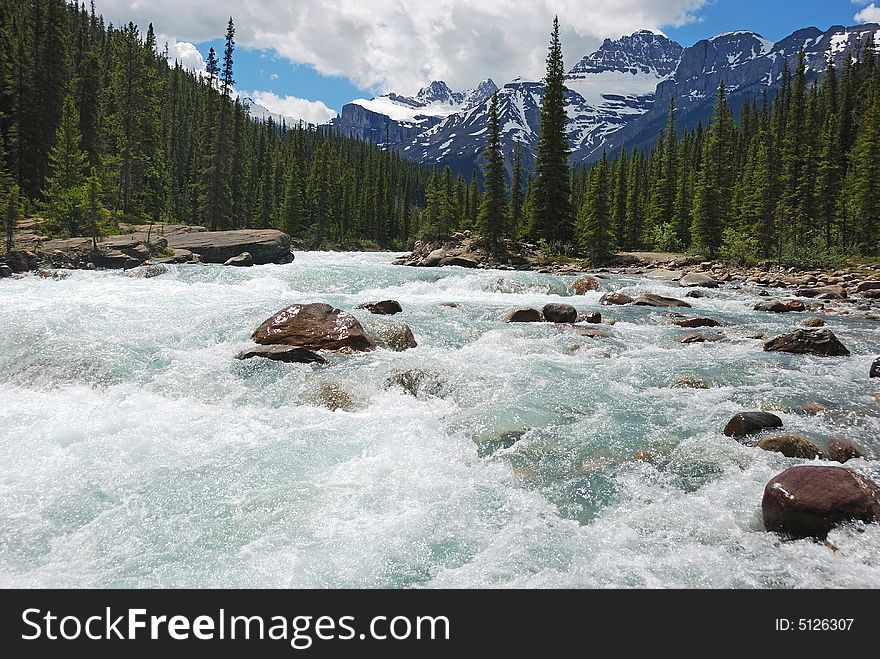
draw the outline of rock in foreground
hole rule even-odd
[[[824,356],[848,356],[850,352],[829,329],[822,328],[818,329],[799,329],[789,334],[783,335],[765,343],[764,350],[770,352],[783,352],[797,354],[810,354]]]
[[[398,323],[387,323],[373,329],[374,335],[379,346],[396,352],[401,352],[411,348],[415,348],[418,345],[410,327],[404,324]]]
[[[857,447],[848,441],[834,438],[828,441],[829,447],[829,459],[838,462],[842,464],[852,459],[862,458],[863,456]]]
[[[326,304],[318,304],[293,305],[275,314],[254,331],[252,337],[255,342],[262,345],[282,345],[302,347],[312,350],[337,350],[346,349],[357,352],[366,352],[376,349],[375,343],[367,336],[359,322],[350,314]]]
[[[193,232],[167,236],[167,246],[172,249],[187,250],[200,256],[202,263],[222,264],[246,251],[250,254],[255,265],[273,264],[285,264],[294,261],[288,234],[275,230],[261,229],[209,232]]]
[[[774,478],[765,487],[762,504],[764,526],[767,530],[786,534],[796,537],[812,537],[823,538],[837,525],[843,522],[857,520],[872,522],[880,520],[880,487],[865,476],[844,467],[818,466],[798,466],[787,470]]]
[[[729,421],[724,430],[724,434],[729,437],[740,438],[755,434],[767,428],[780,428],[783,424],[782,420],[776,415],[766,412],[742,412],[737,414]]]
[[[283,345],[264,345],[262,346],[257,346],[239,353],[235,358],[241,360],[246,360],[254,358],[265,358],[270,360],[288,363],[305,363],[303,364],[315,363],[323,365],[327,363],[325,359],[314,352],[305,348]]]

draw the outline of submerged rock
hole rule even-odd
[[[243,267],[250,267],[254,266],[254,260],[252,256],[249,252],[244,252],[234,257],[230,258],[223,263],[224,266]]]
[[[518,429],[497,433],[480,435],[472,438],[477,445],[477,452],[479,457],[487,457],[500,450],[510,448],[524,436],[529,432],[529,429]]]
[[[507,312],[501,317],[501,321],[508,323],[526,323],[543,322],[543,317],[541,312],[536,309],[526,307],[520,307]]]
[[[417,347],[417,342],[410,327],[404,324],[398,323],[386,323],[377,327],[373,330],[377,344],[381,347],[398,352]]]
[[[314,352],[305,348],[292,346],[280,345],[266,345],[264,346],[256,346],[247,350],[243,351],[236,355],[236,359],[242,360],[246,360],[254,358],[265,358],[270,360],[288,363],[302,363],[306,364],[310,363],[327,364],[326,359]]]
[[[807,438],[797,435],[781,434],[764,437],[755,445],[765,451],[776,452],[790,458],[815,459],[815,458],[826,459],[828,457],[825,451],[820,447]]]
[[[722,340],[725,338],[723,333],[707,334],[698,334],[690,334],[683,336],[678,339],[679,343],[686,344],[691,344],[711,342],[717,342]]]
[[[829,446],[828,455],[830,460],[838,462],[842,464],[852,459],[862,458],[864,456],[855,445],[845,440],[833,438],[828,441]]]
[[[781,428],[783,424],[782,420],[776,415],[766,412],[742,412],[735,415],[726,425],[723,432],[727,437],[741,438],[758,433],[765,429],[772,428]]]
[[[351,396],[342,385],[336,382],[328,382],[322,384],[312,397],[311,401],[332,411],[342,410],[350,412],[356,410],[357,406]]]
[[[801,326],[809,328],[819,328],[824,327],[826,323],[823,319],[817,317],[813,317],[805,320],[801,322]]]
[[[796,466],[774,477],[765,487],[762,504],[763,521],[766,529],[800,538],[807,537],[825,538],[834,527],[843,522],[859,520],[869,523],[880,520],[880,487],[866,477],[845,467],[823,466]]]
[[[706,297],[706,293],[699,290],[690,290],[684,297],[697,299]]]
[[[684,376],[679,378],[672,384],[673,388],[702,389],[710,389],[712,385],[710,381],[704,379],[691,376]]]
[[[168,272],[168,268],[164,265],[158,263],[157,265],[143,266],[132,269],[125,272],[125,276],[133,278],[137,278],[148,279],[163,275]]]
[[[850,352],[829,329],[821,329],[799,329],[791,333],[773,339],[764,344],[764,350],[770,352],[783,352],[797,354],[810,354],[822,356],[848,356]]]
[[[584,314],[582,318],[580,316],[577,320],[585,322],[589,324],[602,324],[602,317],[601,313],[597,312],[589,312],[591,313]]]
[[[440,396],[443,390],[444,384],[440,375],[434,372],[421,369],[407,369],[409,370],[396,371],[386,378],[386,388],[390,388],[396,386],[401,388],[407,393],[415,397],[434,396]]]
[[[544,306],[542,312],[545,321],[556,323],[576,323],[578,317],[577,310],[572,305],[552,303]]]
[[[754,310],[757,311],[777,313],[786,313],[791,311],[788,305],[779,300],[774,299],[760,302],[754,306]]]
[[[628,295],[618,292],[607,293],[602,296],[599,301],[599,304],[605,306],[618,306],[627,305],[633,303],[634,299]]]
[[[400,303],[395,300],[385,300],[383,301],[362,303],[357,306],[357,308],[366,310],[373,314],[380,315],[394,315],[403,311]]]
[[[570,289],[573,295],[585,295],[587,292],[600,289],[600,281],[594,277],[589,276],[585,276],[578,279],[570,285]]]
[[[690,304],[681,300],[670,298],[648,293],[638,296],[633,302],[634,305],[639,306],[664,307],[680,307],[691,308]]]
[[[261,324],[254,332],[252,337],[255,342],[262,345],[281,345],[296,346],[316,350],[337,350],[346,349],[357,352],[366,352],[376,349],[375,343],[367,336],[359,322],[350,314],[326,304],[315,303],[293,305],[278,312]]]
[[[683,276],[678,282],[678,286],[685,288],[693,287],[714,288],[718,288],[719,284],[714,278],[709,275],[702,273],[690,273]]]

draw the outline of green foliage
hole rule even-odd
[[[745,267],[755,265],[758,261],[761,253],[760,244],[757,239],[750,235],[732,228],[727,228],[724,233],[722,243],[719,252],[720,257],[735,266]]]
[[[680,239],[675,225],[671,222],[665,222],[665,223],[655,226],[651,237],[651,243],[657,251],[664,252],[678,253],[684,250],[685,246]]]
[[[493,246],[498,244],[503,235],[507,234],[506,228],[507,212],[507,203],[505,187],[504,157],[502,152],[500,130],[498,115],[498,100],[496,92],[492,97],[490,105],[487,145],[484,155],[484,173],[485,187],[477,223],[478,232]]]
[[[795,267],[801,269],[834,269],[843,265],[845,258],[837,248],[828,249],[821,238],[817,236],[809,240],[799,243],[786,242],[782,245],[777,263],[787,267]]]

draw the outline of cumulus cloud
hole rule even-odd
[[[707,0],[481,0],[368,0],[193,0],[98,0],[98,10],[114,22],[133,20],[144,26],[153,21],[156,30],[193,44],[223,36],[229,15],[235,18],[238,45],[271,50],[293,63],[312,65],[324,75],[344,75],[365,89],[411,93],[432,79],[443,79],[455,88],[466,88],[489,76],[502,83],[516,76],[541,77],[553,14],[558,14],[562,25],[566,62],[570,66],[597,47],[605,37],[616,37],[643,28],[653,29],[690,22]]]
[[[190,71],[201,72],[205,71],[205,61],[202,55],[193,43],[182,41],[177,41],[173,38],[164,40],[168,45],[168,59],[170,63],[179,62],[182,67]],[[162,41],[157,42],[162,44]]]
[[[336,112],[320,101],[312,101],[292,96],[281,96],[269,91],[240,91],[239,94],[244,97],[249,97],[273,113],[298,120],[302,120],[308,123],[319,124],[327,123],[330,119],[336,116]]]
[[[872,1],[872,3],[857,13],[853,19],[859,23],[873,23],[875,22],[880,23],[880,9]]]

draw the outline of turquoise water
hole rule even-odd
[[[682,346],[675,338],[691,331],[671,327],[662,309],[602,307],[610,339],[585,339],[576,328],[502,324],[496,320],[510,306],[572,301],[582,311],[598,310],[599,291],[577,298],[563,297],[570,278],[526,273],[394,267],[389,254],[302,253],[292,265],[242,269],[181,265],[154,279],[136,280],[115,272],[75,272],[63,282],[28,277],[0,284],[0,587],[880,587],[880,525],[846,525],[829,536],[838,551],[810,541],[785,542],[762,530],[760,504],[765,482],[797,461],[741,445],[720,432],[734,413],[772,403],[787,429],[824,443],[833,435],[851,440],[880,459],[880,384],[866,375],[880,348],[876,323],[830,317],[827,323],[854,354],[849,359],[767,354],[753,333],[782,334],[805,316],[753,313],[755,298],[726,288],[694,302],[694,312],[724,322],[726,341]],[[293,302],[326,302],[351,311],[361,302],[389,298],[399,300],[420,347],[407,351],[331,357],[327,368],[233,359],[260,321]],[[439,396],[410,396],[384,383],[392,371],[420,367],[439,382]],[[326,382],[339,383],[356,402],[356,410],[332,412],[313,403],[316,391]],[[654,281],[613,278],[602,283],[605,289],[681,296],[683,291]],[[712,380],[709,390],[674,389],[671,383],[685,375]],[[812,417],[797,411],[804,402],[823,402],[830,412]],[[848,465],[880,479],[877,463],[859,459]],[[368,328],[387,320],[354,310]],[[640,450],[658,454],[653,462],[633,460]],[[507,432],[521,438],[514,443],[498,439]]]

